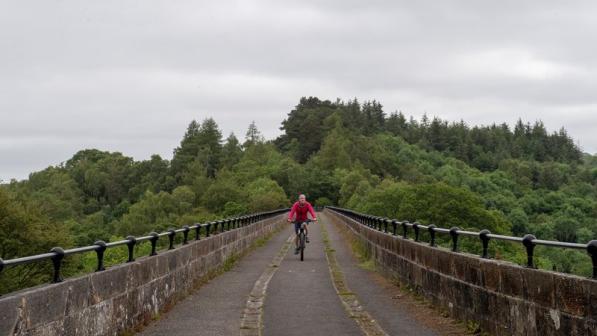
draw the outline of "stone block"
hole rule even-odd
[[[90,277],[84,276],[79,278],[69,279],[67,283],[67,295],[65,311],[66,316],[75,312],[80,311],[86,308],[90,305]]]
[[[19,295],[1,298],[0,299],[0,335],[11,335],[15,329],[19,330],[23,325],[25,321],[23,317],[23,309],[24,298]]]
[[[524,298],[540,305],[546,308],[555,308],[554,299],[555,290],[554,281],[554,274],[550,272],[539,270],[526,268],[521,272],[522,274],[524,285]]]
[[[128,269],[127,264],[123,266],[117,266],[100,272],[96,272],[89,275],[90,283],[91,287],[89,293],[92,305],[113,297],[119,294],[125,293],[127,288]]]
[[[519,298],[507,298],[509,305],[509,311],[510,313],[508,319],[503,321],[496,321],[508,327],[512,334],[519,335],[532,335],[536,329],[535,312],[535,304],[531,303]]]
[[[452,275],[458,279],[465,281],[464,280],[466,279],[466,274],[468,270],[468,263],[469,261],[463,256],[457,256],[452,258],[451,257],[452,267]]]
[[[583,316],[588,315],[589,299],[589,286],[586,280],[578,277],[562,275],[554,276],[555,282],[555,298],[556,308],[563,312],[577,316]]]
[[[504,264],[500,266],[499,276],[500,274],[500,292],[506,295],[522,298],[524,293],[524,288],[522,272],[522,268],[518,266],[514,265],[508,265]]]
[[[59,320],[57,321],[53,321],[45,324],[39,325],[27,331],[26,335],[56,335],[65,336],[76,335],[76,334],[66,329],[64,324],[64,320]],[[89,333],[85,335],[90,335]]]
[[[170,270],[170,257],[167,252],[163,252],[155,256],[149,257],[155,260],[156,264],[154,269],[153,270],[153,276],[154,278],[158,278],[163,276],[167,274]]]
[[[445,275],[450,275],[453,273],[452,269],[453,265],[451,260],[451,256],[449,252],[440,250],[437,250],[437,256],[438,266],[437,270],[441,273]]]
[[[587,306],[587,317],[588,319],[593,321],[597,321],[597,280],[587,280],[588,303]]]
[[[466,261],[465,266],[464,281],[473,285],[482,287],[484,284],[484,279],[480,264],[481,263],[479,258],[471,257],[467,256],[465,259]]]
[[[482,317],[486,317],[491,315],[491,308],[489,305],[489,300],[488,298],[490,294],[485,290],[481,288],[473,287],[471,285],[470,290],[472,298],[471,302],[468,306],[473,316],[477,318]]]
[[[27,329],[33,328],[56,321],[60,320],[64,318],[66,307],[66,302],[68,295],[68,287],[65,282],[57,284],[52,284],[47,286],[39,287],[31,291],[24,293],[25,299],[24,308],[25,312],[24,315],[27,321]]]
[[[106,300],[91,306],[83,310],[72,315],[66,316],[63,322],[63,326],[64,334],[60,333],[53,335],[79,335],[83,336],[102,335],[106,335],[114,333],[115,326],[112,320],[112,300]]]
[[[495,292],[499,291],[500,287],[500,274],[499,272],[501,267],[497,262],[489,260],[481,260],[479,266],[482,274],[483,282],[483,286],[487,289]]]
[[[537,329],[536,332],[537,335],[570,335],[565,333],[562,327],[562,316],[561,312],[555,309],[536,306],[535,309],[535,317]]]

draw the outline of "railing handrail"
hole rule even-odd
[[[527,255],[527,262],[526,267],[535,268],[533,259],[534,249],[537,245],[560,248],[566,248],[580,250],[586,250],[591,257],[593,266],[593,271],[592,278],[597,280],[597,240],[592,240],[585,244],[536,239],[534,235],[530,234],[520,237],[496,234],[492,234],[489,230],[482,230],[478,232],[465,230],[455,227],[449,229],[437,227],[433,224],[427,225],[423,225],[417,222],[402,221],[360,213],[353,210],[330,206],[325,208],[327,208],[352,219],[363,225],[373,228],[388,234],[396,236],[398,224],[402,227],[402,238],[408,239],[408,228],[413,228],[415,236],[415,242],[419,242],[420,229],[428,230],[430,234],[430,246],[435,246],[435,233],[449,234],[452,239],[452,252],[458,252],[458,237],[461,235],[479,237],[483,247],[482,258],[489,258],[488,253],[488,245],[490,240],[496,240],[516,242],[520,243],[525,247]],[[392,231],[387,230],[389,225],[392,225]]]
[[[53,247],[50,252],[46,253],[4,260],[0,258],[0,274],[6,266],[13,266],[48,260],[52,260],[54,268],[54,272],[52,282],[57,283],[63,280],[60,271],[62,260],[65,256],[90,252],[95,251],[97,255],[97,267],[96,271],[104,271],[103,256],[106,249],[112,248],[124,245],[128,246],[128,262],[134,261],[134,246],[138,243],[144,241],[150,241],[152,246],[150,256],[157,255],[156,246],[160,237],[168,236],[169,240],[169,250],[174,249],[174,240],[177,233],[183,233],[183,245],[188,243],[188,235],[191,230],[195,230],[195,240],[200,240],[201,236],[201,229],[204,228],[204,237],[209,237],[210,233],[216,234],[220,225],[220,232],[237,229],[288,211],[288,207],[275,210],[269,211],[211,221],[204,223],[196,223],[190,226],[186,225],[178,229],[170,229],[164,232],[159,233],[153,232],[148,235],[139,237],[129,236],[126,239],[113,242],[96,241],[93,245],[72,248],[64,250],[60,247]]]

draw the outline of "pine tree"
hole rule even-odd
[[[259,143],[263,143],[264,139],[257,127],[255,121],[252,121],[246,133],[245,140],[243,146],[246,148]]]
[[[240,161],[242,154],[242,149],[238,140],[234,133],[230,133],[229,137],[227,138],[225,143],[222,149],[222,167],[230,168],[231,167]]]

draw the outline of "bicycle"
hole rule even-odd
[[[302,262],[304,259],[304,252],[306,244],[306,239],[305,228],[306,224],[304,221],[301,225],[301,229],[300,227],[298,237],[299,241],[300,259]]]
[[[300,254],[300,261],[304,261],[304,252],[306,245],[306,235],[305,231],[306,225],[312,220],[308,219],[307,220],[302,222],[300,228],[299,227],[298,240],[298,246]]]

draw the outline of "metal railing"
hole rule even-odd
[[[477,232],[462,230],[456,226],[449,229],[437,227],[433,224],[427,225],[423,225],[417,222],[402,221],[359,213],[352,210],[335,207],[325,207],[331,210],[341,214],[354,220],[361,224],[385,233],[396,236],[398,235],[398,226],[402,229],[401,235],[403,239],[408,239],[408,232],[410,227],[414,233],[414,242],[420,242],[420,234],[421,230],[427,230],[430,238],[429,245],[433,247],[436,246],[436,233],[447,234],[451,237],[452,244],[451,249],[454,252],[458,252],[458,240],[459,236],[465,236],[478,237],[482,245],[482,258],[489,258],[488,253],[488,249],[490,240],[508,241],[522,244],[526,251],[527,257],[526,267],[535,268],[533,257],[535,246],[542,246],[585,250],[590,256],[592,260],[593,270],[592,278],[597,280],[597,240],[592,240],[586,244],[571,243],[537,239],[533,234],[528,234],[522,237],[518,237],[495,234],[486,229]]]
[[[96,271],[101,271],[105,270],[104,263],[104,253],[107,249],[127,245],[128,249],[128,258],[127,262],[131,262],[135,261],[134,252],[135,245],[144,241],[149,241],[151,244],[151,251],[149,256],[153,256],[157,255],[157,243],[160,238],[167,236],[169,240],[168,250],[175,249],[174,242],[177,233],[183,233],[183,239],[182,244],[185,245],[189,243],[189,234],[193,229],[195,234],[194,240],[200,240],[202,231],[205,238],[222,231],[223,232],[247,226],[257,222],[283,213],[289,210],[285,208],[271,211],[208,222],[203,224],[197,223],[191,226],[186,225],[179,229],[170,229],[162,233],[152,232],[145,236],[139,237],[129,236],[123,240],[112,242],[96,241],[93,245],[68,249],[64,249],[60,247],[54,247],[47,253],[23,257],[7,260],[0,259],[0,273],[6,267],[51,260],[53,265],[53,272],[52,283],[57,283],[63,281],[61,273],[62,260],[67,256],[95,251],[97,255],[97,266]]]

